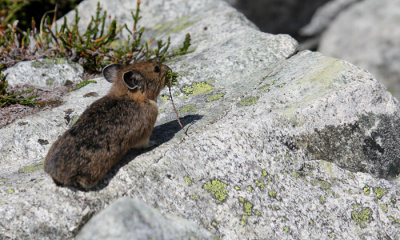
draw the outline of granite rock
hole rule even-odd
[[[28,117],[0,129],[1,163],[0,182],[0,238],[23,239],[71,239],[77,235],[93,215],[121,197],[139,199],[164,214],[186,219],[221,239],[358,239],[399,238],[400,162],[398,150],[400,115],[398,101],[369,73],[347,62],[310,51],[296,52],[297,43],[287,35],[273,35],[260,32],[239,13],[221,1],[193,1],[170,0],[146,2],[142,7],[143,21],[151,24],[151,34],[158,37],[170,36],[177,45],[189,31],[192,35],[194,52],[167,62],[174,71],[179,72],[178,84],[171,90],[186,130],[180,130],[165,89],[158,100],[159,117],[151,139],[157,144],[153,148],[142,151],[131,150],[96,188],[86,192],[71,188],[57,187],[42,170],[42,160],[51,144],[72,123],[65,120],[67,110],[72,109],[69,119],[74,119],[96,98],[82,98],[86,93],[96,91],[101,98],[110,86],[104,79],[97,79],[97,84],[92,84],[64,96],[65,104],[57,108]],[[126,10],[132,1],[120,1],[116,2]],[[35,145],[38,138],[48,140],[48,145]],[[95,1],[87,0],[80,6],[95,6]],[[173,7],[175,11],[159,12]],[[148,21],[156,13],[153,21]]]

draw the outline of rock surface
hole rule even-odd
[[[386,0],[382,1],[366,0],[359,3],[355,4],[339,15],[322,37],[320,44],[319,50],[323,53],[330,56],[342,58],[366,69],[375,75],[378,80],[383,82],[391,93],[398,98],[400,97],[400,60],[400,42],[396,40],[400,38],[400,32],[397,27],[400,16],[400,0]]]
[[[33,61],[25,61],[17,63],[16,65],[4,71],[5,74],[9,73],[7,77],[8,83],[12,86],[19,84],[27,84],[32,85],[37,87],[48,88],[52,88],[60,86],[64,86],[68,81],[71,83],[77,82],[82,80],[83,72],[83,67],[76,63],[69,62],[63,59],[41,59]]]
[[[167,216],[163,216],[160,212],[140,201],[127,198],[121,198],[113,203],[99,214],[95,216],[86,224],[77,237],[77,240],[108,239],[130,240],[139,239],[206,239],[212,239],[212,234],[189,221],[179,218]]]
[[[159,99],[160,114],[152,138],[158,145],[145,151],[131,151],[93,191],[83,192],[73,189],[56,187],[42,170],[41,162],[52,143],[96,97],[82,98],[87,93],[95,91],[102,97],[110,86],[103,78],[64,97],[65,104],[57,108],[28,117],[0,129],[1,163],[0,182],[0,238],[23,239],[67,239],[75,237],[92,216],[120,197],[138,198],[165,214],[175,215],[196,223],[221,239],[360,239],[399,238],[400,211],[399,146],[400,112],[398,101],[377,81],[367,72],[346,62],[309,51],[296,53],[297,42],[285,35],[272,35],[260,32],[237,11],[218,1],[157,0],[144,2],[142,7],[143,19],[154,36],[163,37],[170,35],[175,44],[181,42],[187,32],[192,34],[194,52],[167,63],[175,71],[180,73],[178,85],[173,88],[173,95],[188,135],[187,137],[177,124],[165,89]],[[97,1],[86,1],[79,7],[93,10]],[[132,1],[119,1],[115,4],[128,11]],[[48,145],[37,144],[38,139],[47,139]]]

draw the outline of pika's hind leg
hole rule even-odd
[[[150,136],[146,137],[148,138],[145,138],[142,140],[136,143],[133,147],[133,148],[138,149],[142,149],[150,147],[155,144],[151,142],[153,141],[150,141]]]

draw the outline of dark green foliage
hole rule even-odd
[[[55,6],[57,6],[56,18],[60,18],[76,6],[76,5],[83,0],[0,0],[0,27],[5,27],[9,24],[11,24],[16,20],[18,20],[18,27],[26,32],[26,29],[31,27],[31,19],[40,19],[44,13],[55,9]]]
[[[2,107],[7,106],[12,104],[31,105],[36,105],[37,103],[35,99],[39,97],[38,95],[28,96],[30,97],[23,97],[25,96],[22,96],[30,93],[34,91],[34,87],[27,90],[20,92],[8,92],[7,89],[8,84],[6,79],[6,75],[0,73],[0,107]]]
[[[51,23],[50,17],[45,15],[42,19],[39,31],[35,27],[36,23],[32,20],[32,30],[29,29],[25,32],[19,32],[16,23],[0,30],[0,63],[7,67],[11,66],[17,62],[23,60],[30,60],[44,57],[55,58],[66,58],[79,63],[89,72],[98,72],[105,66],[111,63],[115,63],[126,64],[134,61],[151,60],[156,59],[160,62],[187,53],[190,45],[190,34],[187,35],[181,47],[173,51],[168,51],[170,46],[170,38],[166,42],[152,39],[148,41],[142,41],[142,35],[145,30],[143,27],[139,28],[138,23],[140,19],[140,1],[137,1],[137,8],[134,14],[132,12],[133,26],[130,30],[127,25],[120,26],[114,18],[107,28],[106,27],[107,11],[103,11],[98,3],[97,14],[93,16],[84,33],[79,31],[78,24],[80,19],[77,9],[75,19],[71,26],[68,26],[65,17],[63,24],[59,27],[55,26],[54,21]],[[126,30],[129,34],[127,42],[121,42],[118,38],[118,34]],[[158,44],[154,50],[152,47],[153,42]]]

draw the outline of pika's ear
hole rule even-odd
[[[135,70],[130,70],[132,71],[128,71],[123,74],[123,80],[126,86],[131,90],[133,90],[137,88],[140,89],[142,89],[144,84],[144,78],[139,72]]]
[[[102,71],[102,73],[104,77],[107,81],[112,83],[117,76],[118,71],[123,67],[119,64],[109,64],[111,65],[107,65]]]

